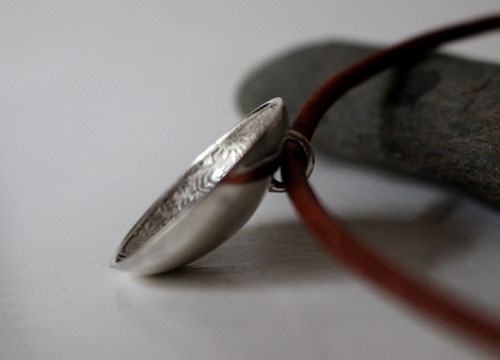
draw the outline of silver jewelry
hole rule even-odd
[[[133,227],[121,243],[111,262],[111,267],[121,270],[144,275],[154,274],[170,270],[194,260],[216,247],[243,226],[254,212],[268,188],[271,176],[246,183],[225,183],[221,181],[228,175],[235,175],[247,172],[269,159],[275,158],[279,153],[282,141],[288,129],[288,121],[282,98],[276,98],[257,108],[233,129],[219,139],[199,156],[177,183],[158,198]]]

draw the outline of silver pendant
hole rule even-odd
[[[200,155],[177,183],[158,198],[132,228],[121,243],[111,262],[111,267],[125,271],[145,275],[155,274],[171,270],[196,259],[213,249],[233,234],[246,223],[257,207],[268,188],[272,176],[250,182],[234,184],[221,182],[226,176],[244,173],[273,157],[278,155],[282,141],[288,129],[288,121],[282,98],[276,98],[257,108],[235,127],[220,138]]]

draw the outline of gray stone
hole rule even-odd
[[[383,165],[428,178],[451,183],[496,205],[500,205],[500,65],[437,54],[433,53],[395,69],[385,71],[350,91],[331,108],[322,120],[314,136],[313,145],[318,152],[359,162]],[[248,112],[261,103],[276,96],[283,97],[292,120],[308,96],[333,74],[375,51],[376,47],[339,42],[329,42],[295,49],[277,57],[260,66],[247,77],[240,88],[238,99],[241,110]]]

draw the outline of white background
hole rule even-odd
[[[492,354],[420,316],[329,259],[300,226],[285,195],[269,195],[248,225],[224,246],[181,272],[142,280],[106,267],[121,239],[150,203],[181,174],[194,157],[241,117],[235,105],[236,88],[247,72],[267,58],[308,41],[341,38],[388,44],[431,27],[500,9],[499,0],[385,1],[197,1],[2,1],[0,5],[0,353],[1,359],[455,359],[488,358]],[[368,242],[425,278],[430,278],[482,307],[500,312],[499,212],[449,189],[378,171],[319,160],[312,181],[327,206]],[[481,59],[500,61],[500,36],[496,33],[447,46],[446,51]]]

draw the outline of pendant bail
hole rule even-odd
[[[305,136],[298,132],[293,130],[288,130],[282,140],[282,148],[287,141],[293,141],[301,146],[306,156],[307,160],[307,166],[305,172],[306,177],[309,178],[313,171],[315,162],[314,153],[312,148],[308,140]],[[270,183],[269,188],[269,192],[286,192],[286,188],[284,183],[273,176]]]

